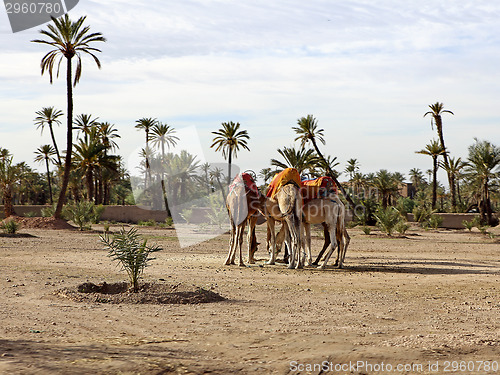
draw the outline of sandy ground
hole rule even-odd
[[[173,230],[141,227],[139,232],[164,248],[145,271],[144,281],[202,287],[226,297],[222,302],[184,305],[120,304],[77,302],[55,295],[55,291],[87,282],[124,282],[127,276],[114,264],[100,244],[97,233],[65,230],[20,229],[34,237],[12,238],[0,237],[0,373],[5,374],[224,374],[353,373],[358,374],[391,373],[414,374],[463,373],[500,373],[500,245],[498,240],[465,231],[434,231],[412,230],[406,238],[388,238],[374,232],[369,237],[356,229],[349,230],[352,238],[344,269],[317,270],[311,267],[301,270],[288,270],[283,265],[263,266],[265,255],[261,247],[256,255],[262,260],[250,267],[223,266],[228,242],[228,234],[188,248],[180,248]],[[317,234],[313,241],[313,249],[319,250],[323,241]],[[264,242],[265,228],[260,226],[257,233],[259,241]]]

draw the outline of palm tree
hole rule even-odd
[[[34,121],[36,126],[37,124],[37,129],[41,128],[41,132],[43,133],[44,126],[48,125],[52,140],[53,145],[57,156],[57,162],[60,168],[62,166],[61,159],[54,134],[52,125],[55,124],[60,125],[61,123],[58,118],[62,116],[64,112],[57,110],[53,107],[43,107],[42,110],[36,112],[37,116]]]
[[[12,163],[13,157],[7,149],[0,149],[0,189],[2,190],[3,194],[4,212],[5,218],[15,214],[15,212],[12,203],[12,199],[13,185],[19,180],[20,176],[16,167]]]
[[[88,140],[88,135],[94,125],[95,126],[99,123],[97,122],[98,118],[92,118],[92,114],[81,114],[76,117],[75,124],[77,125],[73,128],[79,130],[84,134],[84,141],[87,142]]]
[[[304,147],[310,140],[319,158],[323,160],[323,164],[327,169],[327,173],[334,181],[339,188],[346,199],[354,211],[356,206],[341,184],[337,180],[336,176],[317,146],[317,139],[323,144],[325,144],[323,129],[318,129],[317,120],[311,115],[308,115],[297,120],[298,127],[292,127],[298,136],[294,140],[301,140],[301,146]]]
[[[214,180],[218,182],[217,183],[221,191],[222,198],[224,203],[226,201],[226,197],[225,192],[222,185],[221,180],[224,177],[222,168],[216,167],[210,171],[210,177],[212,182],[212,186],[214,184]]]
[[[417,190],[421,189],[420,188],[424,183],[424,177],[423,173],[420,169],[416,168],[414,168],[409,171],[410,180]]]
[[[458,181],[461,171],[465,166],[465,164],[460,157],[456,158],[450,157],[448,163],[448,164],[441,162],[440,161],[439,166],[446,171],[449,177],[450,185],[450,190],[452,197],[458,195],[458,199],[461,203],[460,191]],[[456,212],[456,206],[454,210]]]
[[[52,17],[53,24],[48,24],[48,30],[43,30],[39,31],[50,40],[34,40],[31,42],[46,44],[54,48],[45,55],[41,61],[41,73],[48,71],[51,84],[53,81],[53,69],[57,59],[59,58],[57,65],[57,77],[60,65],[64,58],[67,64],[66,75],[67,99],[67,140],[66,155],[63,180],[60,193],[56,209],[54,215],[55,218],[60,218],[70,177],[71,161],[72,157],[73,127],[73,87],[79,82],[82,72],[82,64],[81,53],[86,54],[91,56],[94,60],[99,68],[102,66],[95,52],[102,52],[98,49],[90,46],[91,43],[98,42],[104,42],[107,40],[98,32],[89,34],[90,28],[89,26],[82,27],[86,17],[81,17],[75,22],[71,21],[67,13],[59,19]],[[72,59],[76,56],[76,65],[75,74],[73,79]]]
[[[268,183],[268,179],[269,181],[272,177],[274,173],[272,169],[270,168],[264,168],[260,170],[259,175],[264,181],[264,182],[265,187]]]
[[[475,144],[469,146],[468,150],[469,154],[467,160],[466,172],[468,173],[470,179],[479,183],[479,209],[482,221],[490,225],[494,225],[498,224],[498,219],[494,218],[490,200],[490,181],[498,177],[498,171],[500,164],[500,148],[487,141],[480,141],[475,137]]]
[[[51,206],[53,204],[52,193],[52,188],[49,167],[49,163],[55,163],[56,161],[53,156],[57,154],[53,146],[49,145],[43,145],[39,147],[35,153],[36,156],[34,160],[36,162],[41,162],[39,163],[45,162],[47,178],[48,182],[50,202]]]
[[[371,183],[377,190],[382,196],[382,207],[387,208],[391,203],[391,196],[395,194],[399,191],[399,176],[395,173],[391,173],[384,169],[378,171],[372,179]]]
[[[436,208],[437,194],[437,180],[438,160],[438,156],[445,154],[445,151],[437,140],[431,140],[429,144],[426,145],[425,149],[420,150],[415,153],[431,156],[433,161],[433,167],[432,172],[433,176],[432,187],[433,185],[432,194],[432,208],[434,209]]]
[[[350,178],[350,180],[352,180],[355,173],[360,169],[360,165],[356,158],[352,158],[347,161],[347,165],[345,169],[345,172],[349,174]]]
[[[307,170],[311,171],[319,163],[319,159],[315,153],[314,150],[301,148],[302,149],[297,150],[293,147],[286,147],[286,146],[281,149],[277,149],[278,153],[282,156],[285,162],[280,161],[276,159],[271,159],[271,165],[280,168],[284,169],[289,168],[295,168],[301,175]]]
[[[142,118],[136,121],[135,128],[145,130],[145,139],[146,141],[144,150],[149,150],[149,144],[150,136],[149,134],[154,125],[158,124],[158,120],[155,118]],[[149,153],[144,153],[145,161],[145,190],[148,186],[148,176],[150,181],[151,179],[150,168]]]
[[[239,150],[240,146],[246,150],[250,150],[247,144],[249,136],[246,130],[239,130],[240,126],[240,123],[235,123],[231,121],[230,122],[221,124],[223,127],[218,130],[211,133],[217,136],[213,138],[213,143],[210,147],[212,148],[216,146],[216,151],[222,150],[223,157],[228,160],[228,177],[227,175],[228,186],[231,182],[231,170],[232,156],[236,157]]]
[[[85,176],[85,181],[87,189],[87,199],[90,203],[95,200],[95,185],[94,178],[99,166],[99,159],[106,147],[101,143],[97,137],[90,136],[87,141],[80,139],[79,143],[75,144],[74,156],[75,168],[80,170],[83,176]]]
[[[163,164],[166,162],[165,157],[165,144],[169,150],[169,148],[176,145],[176,141],[180,139],[173,134],[176,132],[174,128],[160,122],[154,124],[151,130],[150,140],[153,146],[161,148],[161,156],[162,160],[161,167],[161,185],[163,197],[164,202],[166,211],[168,216],[171,216],[170,210],[168,204],[163,170],[165,166]]]
[[[452,111],[444,109],[444,103],[437,102],[428,106],[432,110],[427,112],[423,116],[432,115],[431,124],[431,128],[435,123],[440,143],[440,144],[444,152],[443,155],[444,162],[444,166],[449,169],[448,151],[447,151],[444,140],[442,120],[441,114],[446,113],[454,114]],[[452,205],[453,211],[456,211],[456,191],[455,191],[453,179],[450,173],[448,173],[448,179],[451,195]]]

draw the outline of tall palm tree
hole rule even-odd
[[[240,123],[235,123],[231,121],[230,122],[220,124],[223,126],[218,130],[211,133],[215,135],[213,139],[213,143],[210,147],[212,148],[216,146],[216,151],[222,150],[223,157],[228,159],[228,173],[227,180],[228,186],[231,182],[231,170],[232,156],[236,157],[241,145],[241,147],[247,150],[250,150],[247,144],[249,136],[246,130],[239,130],[240,126]]]
[[[99,159],[106,147],[96,137],[90,136],[86,142],[81,138],[74,148],[74,156],[75,168],[79,170],[84,177],[85,175],[85,181],[87,189],[87,200],[91,202],[95,201],[95,174],[97,173],[99,166]]]
[[[461,203],[461,200],[459,188],[458,181],[461,171],[465,166],[465,164],[460,157],[456,158],[450,157],[449,158],[448,164],[443,162],[439,162],[439,167],[445,170],[448,176],[449,176],[450,188],[451,195],[457,197],[458,195],[458,199]],[[453,210],[456,211],[456,206]]]
[[[444,151],[443,156],[444,161],[444,165],[447,169],[449,167],[448,152],[446,148],[444,140],[442,119],[441,115],[444,113],[448,113],[454,115],[452,111],[444,109],[444,104],[437,101],[436,103],[429,105],[430,111],[426,112],[423,116],[431,115],[431,128],[435,123],[441,147]],[[449,172],[447,175],[451,194],[452,205],[453,211],[456,211],[456,193],[452,176]]]
[[[265,187],[268,183],[268,182],[272,177],[274,173],[271,168],[264,168],[260,170],[259,175],[264,181],[264,182]]]
[[[77,125],[73,128],[76,129],[83,133],[84,137],[84,141],[87,142],[88,140],[88,135],[94,125],[95,126],[99,123],[97,122],[98,118],[92,118],[92,114],[81,114],[76,117],[75,121],[75,125]]]
[[[409,172],[410,179],[412,183],[415,187],[415,189],[419,190],[420,188],[424,183],[424,177],[423,173],[420,169],[416,168],[412,168]]]
[[[66,75],[67,99],[67,142],[64,174],[60,193],[56,209],[54,215],[55,218],[60,218],[70,177],[71,161],[72,157],[73,127],[73,87],[79,82],[82,72],[82,54],[90,55],[94,60],[99,68],[102,66],[96,54],[100,50],[89,45],[95,42],[105,42],[106,40],[100,32],[90,33],[90,26],[83,26],[86,17],[81,17],[75,22],[71,21],[67,13],[59,19],[52,17],[53,24],[48,24],[48,30],[41,30],[40,33],[48,38],[48,40],[33,40],[32,42],[44,44],[54,48],[45,55],[41,61],[41,70],[42,76],[46,70],[49,74],[51,84],[53,81],[53,69],[57,59],[57,77],[58,75],[61,62],[65,59],[67,64]],[[75,76],[73,80],[73,75],[72,60],[76,56]]]
[[[298,150],[293,147],[284,147],[276,151],[284,158],[285,162],[275,159],[271,159],[271,165],[280,168],[284,169],[289,168],[295,168],[302,175],[306,170],[312,171],[319,162],[319,159],[315,153],[315,151],[311,149],[306,149],[302,148]]]
[[[438,140],[431,140],[429,144],[426,145],[425,149],[420,150],[415,153],[431,156],[433,161],[433,167],[432,172],[433,176],[432,187],[433,185],[432,194],[432,208],[435,209],[437,200],[437,180],[438,160],[438,156],[445,154],[446,151],[444,150]]]
[[[162,122],[158,122],[152,127],[151,131],[150,140],[153,146],[161,149],[161,182],[162,193],[166,211],[168,216],[171,216],[170,209],[169,209],[166,191],[164,175],[163,170],[164,172],[165,154],[165,145],[169,150],[170,146],[175,146],[179,138],[175,136],[176,130],[172,127],[166,124],[160,123]]]
[[[136,121],[135,129],[140,129],[145,131],[145,146],[144,150],[149,150],[149,144],[150,136],[149,134],[151,130],[159,121],[155,118],[142,118]],[[144,155],[145,159],[145,190],[148,186],[148,179],[151,180],[150,167],[149,153],[146,152]]]
[[[52,107],[43,107],[42,110],[36,112],[37,116],[34,121],[36,126],[37,124],[37,129],[41,128],[41,133],[46,125],[48,125],[52,140],[53,146],[55,150],[57,157],[57,162],[60,168],[62,166],[61,157],[58,149],[56,140],[54,134],[52,125],[55,124],[60,125],[61,121],[57,118],[63,116],[63,112]]]
[[[318,147],[317,142],[318,141],[325,145],[324,134],[324,129],[318,129],[317,121],[312,115],[308,115],[297,120],[297,127],[291,127],[296,132],[297,136],[295,140],[300,140],[303,148],[310,140],[319,158],[323,160],[323,164],[327,169],[327,173],[334,181],[339,188],[346,199],[354,211],[356,207],[355,204],[344,188],[339,182],[330,166],[325,159]]]
[[[479,209],[482,221],[491,225],[497,225],[499,220],[494,218],[490,200],[490,181],[498,177],[498,171],[500,164],[500,148],[487,141],[480,141],[475,137],[475,144],[469,146],[466,170],[470,179],[478,183],[480,191],[478,195],[480,196],[479,205]]]
[[[51,180],[50,176],[49,163],[57,163],[53,156],[57,154],[53,146],[49,145],[43,145],[39,147],[35,153],[36,156],[34,160],[36,162],[41,162],[39,163],[45,162],[47,178],[48,183],[49,191],[50,204],[53,205]]]

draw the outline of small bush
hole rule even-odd
[[[89,229],[91,228],[91,224],[95,221],[96,216],[98,215],[96,205],[92,202],[80,201],[65,207],[66,214],[74,223],[78,225],[80,230]]]
[[[101,217],[105,209],[106,208],[102,205],[96,205],[98,206],[94,206],[93,210],[92,221],[93,224],[99,224],[100,220]]]
[[[410,225],[406,222],[402,220],[398,222],[395,227],[395,230],[403,236],[410,227]]]
[[[437,229],[442,223],[443,222],[443,218],[442,217],[438,215],[432,214],[428,220],[427,222],[429,227],[433,229]]]
[[[106,233],[108,233],[110,229],[110,224],[111,223],[107,222],[103,224],[103,228]]]
[[[6,220],[0,224],[0,230],[1,228],[4,232],[5,233],[10,234],[14,234],[18,231],[19,227],[19,225],[15,220],[11,218]]]
[[[50,206],[48,207],[44,207],[41,209],[41,213],[42,217],[50,217],[54,215],[55,210],[55,206]]]
[[[172,227],[174,224],[173,218],[171,217],[167,217],[165,220],[165,225],[168,227]]]
[[[110,239],[109,235],[105,234],[100,237],[101,242],[109,248],[109,252],[108,256],[118,261],[122,268],[127,272],[133,292],[138,292],[139,288],[138,281],[144,269],[152,259],[149,255],[152,253],[163,249],[158,246],[147,246],[147,240],[142,240],[141,236],[137,233],[137,228],[132,228],[127,232],[123,227],[118,234],[114,235],[114,239]]]
[[[377,221],[377,224],[381,230],[385,232],[390,236],[391,236],[394,230],[396,225],[402,220],[402,218],[399,212],[396,208],[392,207],[388,207],[384,209],[384,208],[380,207],[374,215]]]
[[[153,219],[152,219],[145,221],[141,221],[141,220],[136,223],[140,226],[151,226],[149,227],[157,226],[157,222]]]
[[[363,226],[362,229],[363,233],[366,235],[370,235],[371,231],[371,228],[367,226]]]
[[[474,220],[469,221],[463,220],[462,223],[465,228],[469,230],[470,233],[475,225],[473,221]]]
[[[32,211],[28,211],[30,212],[26,212],[24,215],[24,217],[33,218],[31,217],[36,217],[36,213]]]
[[[185,220],[187,224],[190,224],[193,216],[193,209],[183,209],[181,213],[180,214],[181,217]]]
[[[432,216],[433,212],[431,208],[426,208],[426,207],[422,205],[423,206],[416,206],[414,207],[412,212],[414,216],[414,220],[419,223],[422,224],[426,223],[430,218]]]
[[[412,213],[413,209],[414,209],[416,204],[414,200],[410,198],[406,197],[402,197],[397,200],[397,202],[396,207],[402,216],[405,218],[408,213]]]

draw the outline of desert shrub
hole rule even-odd
[[[396,207],[402,216],[405,217],[408,213],[412,213],[414,208],[416,204],[414,200],[410,198],[406,197],[402,197],[397,200],[397,202]]]
[[[428,220],[427,223],[429,227],[433,229],[437,229],[442,223],[443,222],[443,218],[442,217],[438,215],[432,214]]]
[[[399,212],[396,208],[390,206],[386,208],[380,207],[374,215],[377,221],[377,224],[381,230],[385,232],[390,236],[391,236],[394,230],[396,225],[402,220],[402,218]]]
[[[110,224],[109,222],[105,222],[104,224],[103,222],[103,228],[106,233],[109,232],[110,228]]]
[[[24,217],[33,218],[31,217],[36,217],[36,213],[32,211],[28,211],[30,212],[26,212],[24,215]]]
[[[371,231],[371,228],[367,226],[363,226],[362,229],[363,233],[366,235],[370,235]]]
[[[472,230],[475,225],[472,219],[471,221],[464,220],[463,219],[462,223],[464,227],[470,231],[472,231]]]
[[[403,236],[410,227],[410,225],[406,222],[404,220],[400,220],[395,226],[395,230]]]
[[[190,209],[186,208],[185,210],[184,208],[180,214],[181,217],[185,220],[187,224],[190,224],[193,216],[193,209]]]
[[[1,228],[4,232],[5,233],[10,234],[14,234],[18,231],[19,227],[19,225],[15,220],[11,218],[12,219],[7,219],[0,224],[0,230]]]
[[[412,212],[414,216],[414,220],[419,223],[422,224],[426,223],[429,220],[433,213],[432,209],[430,207],[428,208],[422,205],[420,206],[415,206]]]
[[[356,207],[356,216],[355,220],[362,225],[376,225],[376,220],[374,214],[377,210],[377,201],[372,198],[360,200]]]
[[[139,285],[138,281],[148,263],[155,258],[150,257],[151,252],[152,253],[163,249],[157,245],[153,246],[147,246],[147,240],[143,240],[137,232],[137,228],[132,227],[128,232],[123,228],[111,239],[107,233],[99,237],[101,241],[109,250],[108,255],[114,260],[118,261],[122,268],[128,275],[132,290],[136,293],[139,289]]]
[[[171,217],[167,217],[165,220],[165,225],[168,227],[172,227],[174,223],[173,218]]]
[[[49,207],[45,207],[41,208],[41,213],[42,217],[50,217],[54,215],[55,210],[55,206],[47,206]]]
[[[157,226],[157,222],[153,219],[148,219],[150,220],[144,221],[139,220],[137,224],[140,226],[151,226],[149,227]]]
[[[101,217],[105,209],[106,208],[102,205],[95,205],[93,209],[92,219],[92,223],[95,224],[99,224],[100,220]]]
[[[91,224],[94,222],[97,215],[97,210],[95,205],[93,202],[81,201],[66,206],[65,211],[68,218],[78,225],[80,230],[89,229],[91,228]]]

